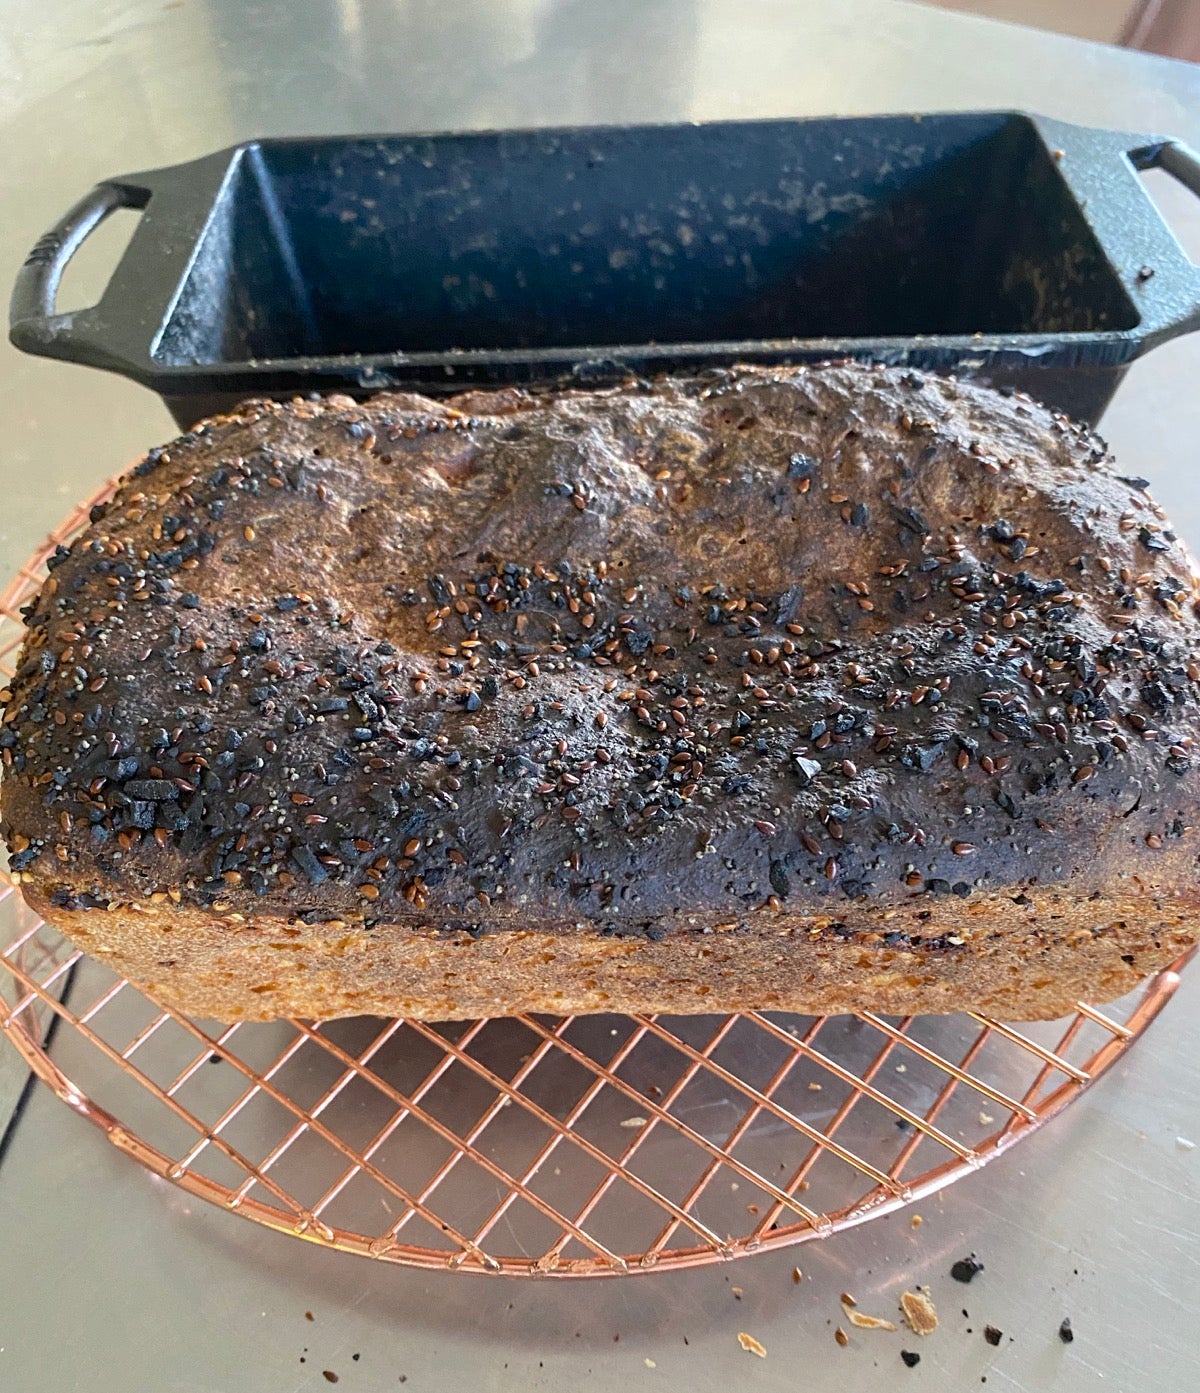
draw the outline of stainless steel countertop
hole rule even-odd
[[[904,1213],[794,1251],[686,1273],[584,1283],[520,1282],[408,1271],[332,1254],[223,1215],[144,1173],[39,1087],[20,1116],[0,1165],[0,1388],[7,1393],[246,1393],[327,1387],[321,1371],[335,1370],[344,1390],[511,1389],[661,1387],[862,1390],[896,1384],[935,1390],[1140,1390],[1200,1387],[1200,1332],[1193,1306],[1200,1274],[1200,1154],[1176,1139],[1200,1139],[1200,1093],[1192,1060],[1200,1045],[1200,970],[1193,971],[1148,1039],[1066,1115],[1004,1159],[925,1205],[919,1231]],[[566,0],[303,0],[294,6],[233,0],[9,0],[0,41],[0,146],[8,189],[0,224],[0,281],[7,281],[38,234],[98,177],[186,158],[255,135],[1017,106],[1081,122],[1180,135],[1200,146],[1200,69],[883,0]],[[0,573],[8,575],[78,498],[172,427],[158,399],[119,378],[23,357],[0,347]],[[1129,471],[1146,475],[1192,545],[1200,547],[1200,480],[1192,450],[1200,429],[1200,336],[1160,349],[1132,371],[1104,425]],[[838,1292],[852,1290],[866,1310],[890,1310],[901,1287],[929,1281],[944,1318],[911,1372],[899,1362],[900,1337],[858,1331],[849,1349],[834,1345]],[[969,1289],[948,1279],[950,1262],[974,1249],[987,1268]],[[1175,193],[1168,200],[1189,238],[1200,232],[1200,206]],[[0,1098],[23,1078],[13,1051],[0,1048]],[[741,1353],[735,1335],[746,1330],[769,1349],[765,1362]],[[1055,1334],[1063,1314],[1072,1316],[1078,1337],[1067,1347]],[[980,1336],[985,1321],[1007,1332],[995,1349]]]

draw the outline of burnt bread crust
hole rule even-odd
[[[371,1012],[445,1017],[530,1009],[983,1009],[1026,1018],[1057,1014],[1079,995],[1111,998],[1194,942],[1197,689],[1200,643],[1192,562],[1140,480],[1118,477],[1099,439],[1029,400],[913,372],[841,364],[817,369],[744,369],[606,390],[251,403],[146,456],[76,542],[52,559],[0,724],[1,806],[11,865],[28,900],[77,942],[182,1009],[226,1019]]]

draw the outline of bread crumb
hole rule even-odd
[[[792,1279],[794,1283],[799,1284],[802,1280],[803,1274],[801,1269],[798,1266],[793,1268],[792,1273]]]
[[[843,1303],[843,1310],[846,1317],[854,1327],[865,1329],[880,1329],[894,1332],[899,1328],[895,1323],[887,1319],[868,1315],[855,1309]]]
[[[737,1337],[738,1342],[743,1351],[751,1353],[761,1358],[765,1358],[767,1354],[765,1347],[754,1337],[745,1332],[738,1332]]]
[[[619,1124],[621,1128],[628,1129],[639,1129],[646,1126],[648,1122],[647,1118],[640,1116],[633,1116],[622,1120]]]
[[[915,1230],[921,1226],[924,1222],[923,1217],[919,1214],[914,1214],[910,1221],[910,1227]]]
[[[646,1357],[644,1361],[645,1366],[650,1369],[654,1369],[657,1367],[656,1363],[652,1358]]]
[[[995,1121],[995,1117],[982,1110],[978,1113],[979,1121],[983,1125],[989,1125]]]
[[[807,1087],[810,1092],[822,1091],[822,1085],[818,1082],[810,1082]]]
[[[849,1342],[849,1338],[845,1331],[840,1326],[835,1329],[834,1336],[837,1343],[843,1347],[847,1346]]]
[[[735,1299],[740,1300],[743,1295],[743,1288],[739,1286],[734,1286],[730,1289]]]
[[[844,1307],[853,1307],[857,1306],[857,1302],[853,1296],[846,1292],[842,1292],[839,1299]]]
[[[905,1321],[915,1334],[924,1336],[936,1329],[939,1323],[936,1310],[927,1292],[917,1291],[913,1292],[907,1291],[900,1296],[900,1305]]]

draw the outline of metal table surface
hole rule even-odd
[[[1139,1390],[1200,1387],[1200,1331],[1192,1309],[1200,1255],[1200,1155],[1178,1139],[1200,1138],[1200,1096],[1192,1061],[1200,1042],[1200,970],[1193,971],[1148,1039],[1067,1114],[1007,1157],[924,1205],[919,1230],[905,1212],[801,1249],[689,1272],[584,1283],[530,1282],[414,1272],[322,1251],[219,1213],[145,1174],[39,1087],[29,1095],[0,1162],[0,1388],[7,1393],[241,1393],[326,1387],[326,1369],[349,1390],[667,1387],[860,1390],[908,1380],[925,1389]],[[577,0],[308,0],[294,6],[227,0],[9,0],[0,45],[0,146],[8,189],[0,222],[0,279],[8,280],[35,237],[99,176],[181,160],[253,135],[1015,106],[1078,121],[1180,135],[1200,145],[1200,69],[883,0]],[[19,356],[0,347],[0,572],[8,575],[77,498],[172,427],[157,399],[118,378]],[[1146,475],[1192,545],[1200,545],[1200,481],[1190,448],[1200,426],[1200,337],[1161,348],[1133,370],[1104,425],[1129,471]],[[926,1340],[858,1331],[847,1349],[833,1343],[840,1291],[852,1290],[866,1310],[890,1311],[901,1288],[930,1282],[944,1325]],[[950,1262],[974,1249],[987,1268],[969,1289],[948,1279]],[[0,1048],[0,1110],[24,1079],[14,1052]],[[1185,235],[1200,230],[1200,207],[1172,196]],[[762,1340],[766,1361],[738,1349],[738,1330]],[[1078,1338],[1066,1346],[1055,1335],[1062,1315],[1072,1316]],[[923,1361],[910,1372],[898,1351],[917,1344]],[[981,1338],[985,1321],[1006,1332],[998,1348]]]

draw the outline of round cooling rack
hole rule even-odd
[[[519,1017],[446,1024],[361,1018],[317,1024],[294,1020],[227,1026],[180,1016],[77,950],[32,912],[0,871],[0,1028],[46,1085],[142,1165],[198,1196],[277,1230],[341,1250],[414,1266],[524,1275],[590,1276],[692,1266],[821,1237],[924,1197],[996,1157],[1069,1105],[1128,1049],[1173,996],[1183,959],[1104,1012],[1082,1003],[1062,1021],[1017,1027],[979,1016],[887,1018],[871,1014],[818,1018],[788,1015]],[[111,485],[69,517],[0,598],[0,678],[11,676],[21,637],[19,610],[41,584],[46,556],[80,527]]]

